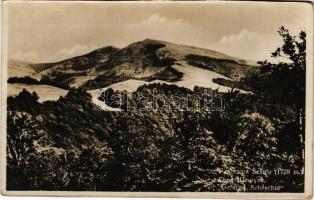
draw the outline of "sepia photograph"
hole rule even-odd
[[[2,31],[1,106],[1,192],[8,195],[62,195],[162,197],[226,197],[230,198],[253,197],[276,198],[283,194],[296,198],[309,198],[312,194],[313,43],[313,4],[304,2],[189,2],[96,2],[8,1],[3,3]]]

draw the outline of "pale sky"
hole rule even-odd
[[[313,18],[311,5],[307,3],[222,2],[218,3],[210,2],[195,3],[191,2],[131,2],[125,3],[102,2],[98,3],[88,2],[79,3],[37,2],[6,2],[8,26],[8,58],[31,62],[53,62],[83,54],[100,47],[111,45],[121,48],[131,43],[148,38],[217,50],[229,55],[251,60],[263,60],[270,57],[270,53],[280,46],[281,41],[277,31],[280,26],[284,26],[296,34],[302,30],[309,31],[308,26]]]

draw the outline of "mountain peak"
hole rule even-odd
[[[147,45],[154,44],[152,45],[160,44],[164,45],[169,44],[168,42],[155,39],[147,38],[146,39],[139,41],[136,42],[131,44],[131,45],[128,46],[141,45]]]
[[[109,53],[119,50],[119,48],[112,46],[105,46],[100,48],[99,48],[89,53],[89,54],[94,53]]]
[[[151,43],[165,43],[165,41],[163,41],[155,39],[149,38],[144,39],[142,42]]]

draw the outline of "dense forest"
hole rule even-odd
[[[159,83],[141,86],[131,94],[121,91],[108,90],[98,98],[108,105],[122,109],[116,112],[102,110],[92,103],[92,96],[87,92],[85,87],[70,90],[66,96],[54,101],[38,102],[38,95],[24,90],[16,97],[8,97],[7,130],[7,190],[53,190],[76,191],[170,191],[251,192],[304,192],[304,136],[306,45],[306,35],[303,31],[297,36],[293,36],[282,26],[278,32],[283,37],[283,44],[271,55],[276,58],[284,57],[290,60],[289,62],[272,63],[267,60],[260,62],[261,67],[251,71],[244,77],[239,77],[235,80],[215,80],[222,85],[232,86],[251,92],[243,93],[236,89],[223,93],[202,87],[196,87],[192,90],[174,85],[168,85]],[[188,95],[200,96],[206,92],[220,97],[211,101],[210,110],[199,109],[195,102],[184,99]],[[129,96],[140,97],[144,94],[150,100],[156,93],[164,95],[163,102],[155,101],[157,105],[145,104],[136,97],[127,102],[122,98],[113,100],[112,96]],[[182,109],[175,109],[170,97],[175,94],[185,100],[186,104],[180,105]],[[221,99],[223,99],[223,109],[221,109]],[[232,75],[236,76],[236,71],[232,71]],[[162,105],[164,109],[155,109]],[[191,55],[191,63],[195,56]]]

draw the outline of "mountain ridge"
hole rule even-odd
[[[123,48],[118,48],[111,46],[105,46],[75,57],[52,63],[42,63],[29,65],[36,71],[29,75],[31,77],[36,75],[36,79],[41,78],[44,82],[65,88],[77,88],[82,87],[86,89],[94,89],[106,87],[112,84],[130,79],[149,81],[159,80],[171,82],[180,81],[184,74],[181,72],[180,68],[173,66],[179,66],[193,68],[193,67],[200,68],[214,72],[236,81],[240,80],[247,73],[258,65],[251,65],[249,61],[235,57],[230,56],[217,51],[185,45],[177,44],[165,41],[150,39],[146,39],[129,44]]]

